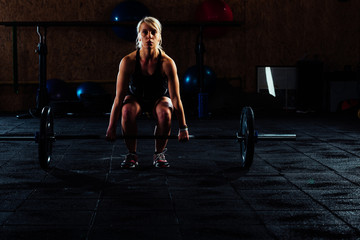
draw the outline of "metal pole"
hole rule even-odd
[[[46,38],[46,27],[44,27],[44,34],[42,35],[40,31],[40,26],[37,26],[37,32],[39,36],[39,42],[37,52],[39,55],[39,86],[37,103],[36,110],[36,114],[39,115],[44,106],[48,104],[47,92],[46,83],[47,68],[46,57],[47,53]]]
[[[14,91],[17,95],[19,90],[18,77],[18,61],[17,36],[17,26],[13,26],[13,75],[14,87]]]

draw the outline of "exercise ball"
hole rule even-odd
[[[77,87],[77,89],[76,93],[79,100],[83,100],[83,96],[91,97],[105,95],[106,93],[102,87],[101,88],[100,84],[93,82],[84,82]]]
[[[185,94],[194,94],[199,93],[200,89],[200,83],[198,75],[198,66],[196,65],[187,69],[183,78],[181,86],[182,90]],[[209,93],[213,91],[215,89],[216,85],[216,80],[217,78],[215,73],[212,69],[212,68],[208,66],[204,66],[203,72],[204,80],[204,87],[203,92],[207,92]]]
[[[60,79],[55,78],[53,79],[48,79],[46,82],[46,86],[49,100],[68,100],[71,96],[71,94],[68,86],[66,82]]]
[[[222,0],[204,0],[197,8],[195,17],[196,21],[203,22],[211,22],[218,21],[216,22],[229,21],[233,21],[233,15],[232,11],[228,5]],[[205,36],[217,38],[225,34],[226,32],[226,27],[206,27],[203,32]]]
[[[143,17],[151,15],[148,9],[143,3],[136,1],[131,0],[127,0],[118,4],[113,10],[111,14],[111,21],[116,22],[125,22],[140,21]],[[136,26],[117,26],[112,28],[115,34],[119,37],[125,40],[130,41],[135,41],[137,36]]]

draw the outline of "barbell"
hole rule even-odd
[[[254,128],[254,113],[251,107],[245,107],[241,110],[239,130],[233,135],[189,135],[189,139],[196,139],[213,140],[217,139],[222,140],[236,140],[240,146],[240,166],[244,169],[249,169],[253,162],[255,143],[260,140],[265,141],[292,141],[296,140],[296,134],[259,134]],[[38,157],[41,168],[48,169],[52,159],[53,143],[58,140],[83,139],[105,139],[105,136],[99,135],[57,135],[54,131],[54,119],[52,109],[46,105],[42,110],[41,115],[39,132],[37,132],[32,136],[27,136],[5,135],[0,136],[0,141],[35,141],[38,145]],[[146,135],[128,136],[118,135],[117,138],[120,139],[177,139],[178,137],[173,135],[167,136],[158,136]]]

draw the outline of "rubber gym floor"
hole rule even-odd
[[[263,133],[297,133],[297,142],[276,141],[258,142],[255,147],[254,163],[249,171],[240,170],[239,161],[239,145],[234,140],[192,140],[184,145],[172,139],[168,145],[167,158],[171,164],[170,169],[156,169],[152,167],[153,140],[138,140],[139,166],[138,170],[122,170],[119,165],[127,151],[122,140],[112,143],[100,140],[65,140],[55,142],[50,170],[45,171],[40,168],[37,161],[38,156],[36,142],[1,141],[0,172],[0,239],[162,239],[181,240],[222,239],[360,239],[360,121],[354,117],[331,115],[295,115],[268,116],[264,114],[255,118],[256,129]],[[55,132],[59,134],[104,134],[107,128],[108,116],[94,117],[55,117]],[[239,127],[239,117],[204,119],[187,119],[191,134],[225,134],[234,135]],[[39,119],[17,119],[13,116],[0,116],[0,134],[17,134],[32,133],[39,130]],[[139,134],[152,134],[155,121],[147,119],[139,119]],[[174,119],[173,126],[175,133],[177,125]]]

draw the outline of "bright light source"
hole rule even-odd
[[[275,97],[276,97],[275,91],[271,69],[270,67],[265,67],[266,80],[268,88],[269,94]]]

